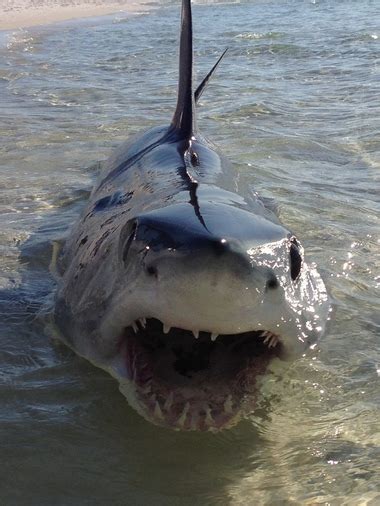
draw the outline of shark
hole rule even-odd
[[[171,120],[161,126],[156,126],[129,139],[106,161],[82,214],[71,230],[55,260],[57,283],[52,316],[61,340],[78,354],[109,373],[118,380],[120,389],[132,407],[147,420],[157,425],[177,430],[218,431],[234,426],[247,412],[255,411],[261,381],[275,360],[288,361],[298,357],[317,342],[324,332],[330,308],[326,287],[315,265],[308,263],[300,240],[282,224],[276,214],[254,193],[239,194],[235,190],[233,163],[222,155],[218,148],[200,132],[196,119],[196,104],[224,53],[195,91],[193,84],[193,35],[191,1],[182,0],[177,103]]]

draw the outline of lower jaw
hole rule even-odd
[[[211,382],[205,386],[199,386],[177,387],[160,382],[154,379],[149,380],[143,383],[132,380],[127,380],[121,384],[120,389],[134,409],[149,422],[155,425],[179,431],[206,431],[215,432],[230,428],[237,424],[246,414],[254,410],[257,401],[258,391],[257,380],[264,375],[268,364],[269,360],[255,368],[254,374],[251,368],[240,372],[237,377],[225,383],[215,383]]]
[[[224,413],[210,406],[210,403],[195,401],[188,401],[181,403],[177,403],[176,407],[170,409],[169,411],[164,408],[157,409],[157,401],[152,400],[148,403],[144,402],[140,404],[140,412],[145,419],[153,424],[175,430],[194,431],[219,431],[231,427],[237,423],[241,416],[240,410],[230,413]]]

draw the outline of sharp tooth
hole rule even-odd
[[[198,430],[198,425],[197,420],[194,416],[191,421],[191,430]]]
[[[146,395],[150,393],[151,393],[151,385],[148,385],[146,386],[141,390],[143,394],[147,394]]]
[[[214,341],[216,340],[219,335],[220,334],[215,333],[211,333],[211,340]]]
[[[136,323],[137,322],[133,322],[131,325],[131,326],[135,333],[139,332],[138,331],[138,327]]]
[[[212,417],[211,413],[211,409],[208,405],[206,409],[206,413],[205,422],[209,425],[213,424],[215,423],[213,418]]]
[[[273,335],[270,341],[268,346],[270,347],[274,347],[278,344],[279,340],[279,338],[275,335]]]
[[[274,347],[278,344],[279,340],[278,336],[268,331],[264,332],[261,336],[265,336],[264,343],[268,345],[269,348]]]
[[[199,338],[199,331],[197,330],[193,330],[192,332],[196,340],[197,339]]]
[[[156,401],[155,406],[154,412],[154,416],[163,420],[164,419],[162,411],[160,406],[158,402],[159,401]]]
[[[171,327],[165,324],[163,324],[163,330],[164,334],[168,334],[170,331]]]
[[[190,407],[190,406],[189,402],[187,402],[184,407],[183,411],[181,415],[178,419],[177,421],[177,425],[184,427],[185,421],[186,421],[187,413]]]
[[[231,414],[233,413],[232,405],[233,406],[232,400],[232,396],[230,393],[227,397],[226,401],[224,403],[224,409],[226,413]]]
[[[145,318],[141,318],[140,317],[139,322],[143,329],[145,329],[146,325],[146,320]]]
[[[173,392],[171,392],[165,401],[164,405],[164,409],[168,411],[169,411],[172,405],[173,401],[173,396],[174,398]]]

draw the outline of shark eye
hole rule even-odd
[[[295,237],[290,239],[290,272],[292,280],[295,281],[298,277],[300,273],[302,265],[302,257],[300,251],[300,247],[299,243]]]

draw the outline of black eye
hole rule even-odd
[[[291,245],[290,246],[290,272],[292,280],[295,281],[298,277],[300,273],[302,265],[302,257],[299,248],[299,244],[297,240],[298,239],[292,238],[290,241]]]

